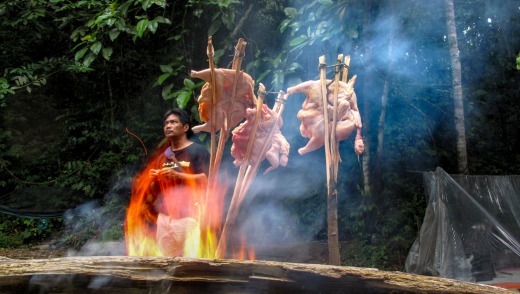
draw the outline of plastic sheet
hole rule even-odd
[[[520,176],[492,176],[450,175],[440,168],[435,172],[424,173],[425,187],[429,200],[419,237],[411,247],[405,265],[406,272],[424,275],[438,276],[466,281],[479,282],[488,281],[489,285],[503,273],[511,284],[520,285],[520,275],[510,274],[515,271],[520,274],[520,208]]]

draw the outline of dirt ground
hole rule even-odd
[[[103,255],[107,256],[114,255],[125,255],[124,244],[120,242],[110,242],[106,243],[88,243],[79,251],[62,248],[56,248],[46,244],[40,244],[20,247],[18,248],[0,248],[0,258],[23,259],[41,259],[56,258],[68,256],[96,256]],[[314,243],[300,244],[285,248],[275,246],[258,249],[256,259],[289,262],[314,263],[325,264],[327,260],[327,248],[325,243],[313,242]]]
[[[41,259],[54,258],[66,256],[67,250],[63,249],[53,249],[48,246],[50,245],[43,244],[41,245],[37,245],[25,246],[17,248],[0,248],[0,257],[15,259]]]

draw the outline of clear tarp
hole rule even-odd
[[[437,276],[480,283],[495,284],[501,286],[509,284],[511,288],[517,288],[520,282],[520,176],[496,176],[450,175],[440,168],[434,172],[424,173],[425,188],[429,199],[419,237],[411,247],[405,265],[406,272],[424,275]]]

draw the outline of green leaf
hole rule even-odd
[[[142,1],[142,6],[143,10],[147,11],[146,10],[153,4],[150,0],[146,0]]]
[[[319,0],[319,3],[323,5],[332,5],[333,3],[333,1],[331,0]]]
[[[285,15],[290,18],[294,18],[297,14],[297,9],[292,7],[286,7],[284,10]]]
[[[121,31],[117,29],[114,29],[109,32],[109,36],[112,42],[113,41],[119,36],[119,35]]]
[[[163,8],[167,7],[166,6],[166,0],[152,0],[153,3]]]
[[[97,55],[100,51],[102,47],[102,45],[100,41],[95,42],[92,46],[91,44],[90,50]]]
[[[182,91],[182,90],[178,92],[178,95],[176,100],[177,104],[179,107],[184,109],[188,103],[191,97],[191,91]]]
[[[172,89],[174,85],[172,84],[170,84],[166,86],[162,89],[162,95],[163,99],[168,100],[172,99],[173,97],[170,96],[171,89]]]
[[[226,8],[230,6],[231,3],[232,5],[233,0],[218,0],[220,1],[216,1],[218,2],[218,6],[222,7],[226,7]]]
[[[299,45],[307,41],[309,37],[302,35],[301,36],[291,40],[289,44],[291,47]]]
[[[233,27],[234,25],[235,14],[231,11],[222,14],[222,21],[225,26],[225,27],[229,29]]]
[[[165,73],[169,73],[169,74],[173,73],[173,69],[171,65],[160,65],[161,72]]]
[[[287,19],[283,21],[282,22],[279,29],[279,30],[282,34],[287,28],[290,23],[290,20],[287,20]]]
[[[190,90],[194,90],[193,89],[195,86],[194,82],[189,79],[184,79],[184,86]]]
[[[110,60],[110,58],[113,52],[113,50],[110,46],[109,48],[103,48],[102,53],[103,57],[107,60]]]
[[[516,66],[517,70],[520,70],[520,53],[519,53],[516,58]]]
[[[172,37],[170,37],[167,39],[168,41],[173,40],[177,41],[181,39],[182,37],[182,35],[178,34],[180,35],[176,35]]]
[[[153,20],[148,22],[148,26],[147,26],[149,30],[153,33],[155,33],[158,27],[158,22],[155,20]]]
[[[208,30],[208,35],[211,36],[215,34],[218,31],[222,24],[220,20],[215,20],[211,25]]]
[[[89,34],[90,35],[87,35],[81,38],[81,41],[88,41],[92,40],[93,37]]]
[[[91,53],[89,53],[85,58],[83,61],[83,65],[86,67],[89,67],[91,63],[95,60],[96,56],[95,54]]]
[[[271,70],[267,70],[265,71],[259,75],[257,79],[256,78],[256,82],[258,82],[262,81],[265,77],[266,76],[271,72]]]
[[[154,20],[158,22],[158,23],[171,24],[171,21],[168,19],[161,16],[157,16]]]
[[[137,34],[140,39],[143,35],[147,27],[148,23],[148,19],[143,19],[139,21],[136,27]]]
[[[89,48],[87,47],[85,47],[83,48],[77,52],[76,51],[75,57],[75,61],[79,61],[85,54]]]
[[[158,80],[158,84],[161,85],[162,85],[165,80],[171,76],[171,74],[169,73],[164,73],[166,74],[161,74],[163,75],[159,76]]]
[[[104,20],[109,18],[112,16],[108,14],[104,14],[102,15],[101,15],[96,19],[95,24],[97,25],[104,21]]]

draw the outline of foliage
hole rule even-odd
[[[45,218],[38,219],[30,218],[23,218],[11,216],[6,216],[0,215],[0,247],[17,247],[23,244],[40,241],[45,239],[58,229],[61,228],[62,222],[62,218],[53,218],[49,219]]]

